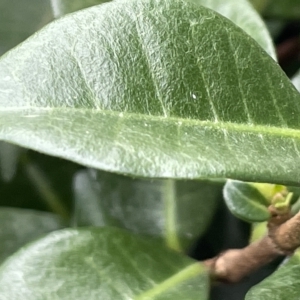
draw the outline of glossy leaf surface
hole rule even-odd
[[[0,207],[0,263],[2,263],[5,259],[27,243],[49,232],[60,229],[64,226],[62,220],[53,214],[38,211],[21,209]],[[0,293],[0,300],[2,296]]]
[[[119,175],[102,172],[97,173],[92,171],[81,171],[77,174],[74,182],[75,206],[74,225],[81,226],[116,226],[126,228],[133,232],[164,238],[167,245],[171,248],[180,251],[187,250],[196,239],[205,232],[214,214],[218,201],[222,196],[222,184],[208,181],[187,181],[136,179]]]
[[[273,274],[251,289],[246,296],[246,300],[299,300],[300,290],[299,280],[300,274],[300,251],[298,250],[289,260],[288,262],[278,268]]]
[[[300,173],[296,163],[300,145],[299,136],[300,96],[275,62],[244,32],[226,19],[210,10],[184,1],[149,0],[145,1],[117,1],[90,8],[58,20],[2,58],[0,65],[0,138],[15,143],[50,154],[66,158],[88,166],[116,172],[151,177],[188,178],[211,177],[228,177],[246,180],[299,183]]]
[[[270,203],[259,191],[259,190],[252,185],[244,182],[232,180],[228,180],[224,188],[224,198],[227,205],[230,211],[236,216],[246,221],[253,222],[262,222],[268,220],[270,216],[268,209]]]
[[[270,36],[268,31],[263,21],[259,15],[252,6],[247,0],[186,0],[188,1],[205,6],[214,10],[226,17],[240,27],[259,43],[266,52],[276,60],[276,55],[273,43]],[[259,0],[261,6],[263,1],[264,0]]]
[[[197,299],[204,300],[208,299],[208,275],[201,264],[178,254],[166,248],[159,242],[155,240],[142,238],[121,230],[112,228],[106,228],[92,229],[66,230],[53,233],[21,250],[3,264],[0,268],[0,298],[19,300],[62,299],[67,299],[146,300],[157,300],[178,299],[193,300]]]

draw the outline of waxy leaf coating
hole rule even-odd
[[[211,177],[226,177],[245,180],[298,183],[300,179],[300,170],[297,163],[300,151],[300,96],[274,60],[247,34],[227,19],[206,8],[181,0],[121,0],[114,2],[106,3],[69,15],[54,22],[0,59],[0,139],[49,154],[72,160],[84,165],[115,172],[150,177],[188,178]]]

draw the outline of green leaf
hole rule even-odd
[[[67,0],[51,0],[52,7],[53,13],[56,18],[60,17],[68,13],[70,13],[99,4],[111,1],[109,0],[71,0],[73,1]]]
[[[257,11],[261,13],[265,10],[266,6],[270,3],[270,0],[250,0],[250,1]]]
[[[58,20],[3,57],[0,62],[0,139],[53,155],[69,159],[84,165],[115,172],[150,177],[185,178],[227,177],[242,180],[298,184],[300,179],[299,167],[294,161],[299,154],[300,95],[274,60],[267,55],[256,42],[230,21],[210,10],[188,2],[171,0],[125,1],[120,0],[83,10]]]
[[[3,264],[0,268],[0,295],[6,299],[23,300],[71,299],[140,300],[161,300],[174,299],[183,300],[208,299],[208,275],[203,265],[189,258],[180,255],[166,248],[157,240],[142,238],[118,229],[110,228],[92,228],[79,230],[69,229],[53,233],[21,250]]]
[[[187,1],[210,8],[225,16],[248,33],[251,36],[276,60],[276,52],[271,38],[263,21],[247,0],[206,0],[187,0]],[[80,0],[51,0],[52,6],[55,17],[60,17],[68,13],[92,6],[111,1],[109,0],[86,0],[84,1]],[[259,0],[260,4],[256,3],[256,7],[261,9],[266,6],[266,0],[264,1]]]
[[[246,187],[246,185],[250,185],[252,186],[259,191],[259,193],[265,198],[261,201],[258,201],[266,205],[270,205],[275,195],[279,193],[283,194],[287,194],[288,192],[287,187],[282,185],[271,184],[267,183],[256,183],[250,182],[252,183],[244,183]]]
[[[298,250],[291,258],[269,277],[250,289],[246,296],[246,300],[299,300],[300,290],[299,280],[300,274],[300,251]]]
[[[283,31],[283,30],[287,24],[288,21],[286,21],[278,19],[267,19],[266,21],[265,19],[266,25],[271,36],[273,40],[274,40],[278,39],[280,35]]]
[[[68,210],[65,206],[58,192],[53,188],[51,180],[49,178],[42,170],[39,166],[31,161],[28,157],[24,157],[23,162],[24,167],[26,174],[30,180],[37,192],[40,196],[46,203],[52,212],[54,212],[61,216],[65,221],[69,221],[70,216]],[[61,187],[64,189],[65,187],[61,178],[59,178]],[[63,162],[61,168],[64,164]]]
[[[294,76],[292,79],[292,82],[298,91],[300,91],[300,69]]]
[[[264,50],[272,57],[276,60],[276,52],[271,38],[263,20],[261,19],[259,15],[252,6],[247,0],[194,0],[187,0],[196,4],[200,4],[214,10],[223,15],[240,27],[261,45]],[[262,7],[264,0],[259,0]]]
[[[0,3],[1,18],[0,19],[0,55],[5,52],[9,50],[27,38],[31,35],[38,29],[49,22],[52,18],[51,13],[51,9],[48,1],[32,0],[23,1],[15,0],[1,0]]]
[[[12,180],[17,170],[18,163],[20,155],[25,150],[21,148],[11,144],[3,142],[0,142],[0,180],[2,179],[3,181],[8,182]]]
[[[239,26],[251,36],[276,60],[276,52],[271,38],[263,21],[247,0],[206,0],[186,0],[198,4],[199,4],[214,10],[223,15]],[[57,18],[69,13],[92,6],[111,1],[109,0],[72,0],[74,1],[66,0],[51,0],[54,16]],[[259,11],[263,10],[267,3],[264,3],[268,0],[263,1],[259,0],[259,2],[254,5]]]
[[[1,222],[0,229],[0,264],[9,256],[11,255],[21,247],[27,243],[33,240],[38,238],[42,235],[58,229],[61,229],[64,225],[61,219],[53,214],[31,210],[20,209],[14,208],[8,208],[0,207],[0,218]]]
[[[28,151],[22,155],[17,172],[11,181],[0,183],[0,206],[20,207],[38,210],[45,210],[57,213],[66,218],[70,215],[73,202],[72,180],[74,175],[78,170],[80,166],[68,161],[44,155],[32,151]]]
[[[283,0],[285,1],[279,0],[270,0],[264,11],[264,15],[268,17],[274,18],[291,19],[298,19],[300,16],[300,4],[299,0]]]
[[[270,218],[270,214],[268,210],[268,205],[271,205],[266,198],[261,194],[257,188],[251,184],[239,181],[232,180],[228,180],[224,188],[224,198],[227,205],[230,211],[237,217],[250,222],[262,222],[267,220]]]
[[[76,176],[74,182],[75,204],[74,225],[79,226],[91,225],[96,226],[116,226],[127,229],[133,232],[164,238],[167,245],[171,248],[180,251],[187,250],[196,239],[205,232],[211,220],[217,206],[218,201],[221,197],[223,184],[205,181],[148,180],[150,179],[133,178],[102,172],[91,171],[80,171]]]
[[[263,21],[247,0],[207,0],[186,0],[198,5],[202,5],[214,10],[223,15],[240,27],[259,43],[266,52],[276,60],[276,52],[271,38]],[[60,17],[68,13],[99,4],[111,1],[109,0],[72,0],[74,1],[66,0],[51,0],[52,6],[55,17]]]
[[[40,154],[39,153],[30,151],[27,156],[23,161],[23,169],[32,187],[40,196],[41,200],[45,202],[52,211],[62,215],[70,215],[70,212],[73,206],[73,192],[72,183],[74,174],[82,167],[67,160],[65,160]],[[67,210],[69,212],[59,213],[63,210]]]

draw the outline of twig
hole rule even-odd
[[[280,256],[284,255],[284,256],[292,254],[300,245],[300,212],[291,218],[290,212],[282,213],[272,206],[269,209],[271,213],[271,217],[268,223],[268,235],[242,249],[234,249],[226,251],[214,258],[204,261],[205,265],[208,267],[212,277],[216,280],[231,283],[236,283],[246,276]]]

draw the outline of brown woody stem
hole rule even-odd
[[[278,247],[286,252],[294,252],[300,245],[300,213],[297,213],[295,216],[288,220],[280,226],[279,227],[275,229],[273,239],[276,244]]]
[[[295,251],[300,245],[300,213],[299,213],[292,217],[288,212],[283,214],[277,211],[274,207],[269,207],[272,216],[268,223],[268,227],[269,231],[267,236],[258,241],[253,243],[242,249],[234,249],[226,251],[214,258],[204,261],[205,265],[208,267],[213,278],[218,281],[222,281],[230,283],[236,283],[251,273],[282,255],[289,255]]]

